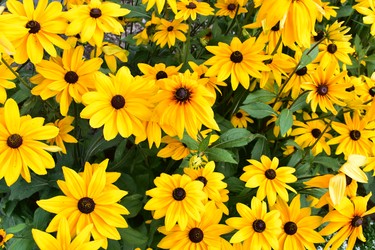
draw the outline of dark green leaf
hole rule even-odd
[[[124,197],[121,201],[121,204],[127,208],[129,210],[130,214],[125,216],[127,217],[125,218],[132,218],[136,216],[142,208],[143,207],[143,203],[142,202],[143,196],[139,194],[132,194],[134,195],[129,195]]]
[[[246,112],[251,116],[259,119],[264,118],[268,116],[277,115],[277,114],[272,108],[270,105],[260,102],[255,102],[239,107],[242,109]]]
[[[207,155],[208,159],[217,162],[223,162],[234,163],[236,164],[237,162],[233,157],[230,151],[220,148],[210,148],[206,150],[205,153]]]
[[[230,177],[227,179],[225,179],[225,181],[228,185],[227,189],[231,192],[240,193],[245,187],[245,182],[241,181],[239,178],[235,177]]]
[[[209,144],[211,136],[211,133],[207,135],[199,144],[198,151],[200,152],[204,152],[207,148]]]
[[[8,228],[7,228],[6,232],[9,233],[15,234],[16,233],[20,232],[26,228],[28,226],[24,223],[20,223],[22,224],[19,224],[15,226]]]
[[[263,89],[260,89],[249,94],[244,101],[243,104],[247,104],[255,102],[266,102],[270,101],[277,96],[273,93]]]
[[[293,103],[290,108],[289,108],[291,112],[295,112],[302,109],[307,106],[306,98],[309,93],[309,90],[298,97]]]
[[[347,17],[351,15],[353,13],[354,9],[352,5],[346,5],[344,6],[340,6],[340,7],[337,11],[337,18],[343,17]]]
[[[44,230],[47,226],[51,218],[51,213],[48,212],[40,208],[37,208],[34,214],[33,224],[33,228],[38,228],[36,229]]]
[[[181,141],[183,143],[190,149],[194,150],[198,150],[199,147],[198,142],[193,139],[186,133],[184,133],[184,135]]]
[[[35,193],[47,187],[48,187],[48,183],[42,178],[38,176],[33,174],[31,179],[31,183],[27,183],[23,178],[19,178],[17,182],[10,187],[11,193],[9,197],[9,200],[22,200],[29,197]]]
[[[255,137],[256,136],[246,129],[242,128],[232,128],[222,134],[218,140],[211,147],[228,148],[239,147],[247,145],[250,141],[251,142]]]
[[[280,132],[282,136],[286,136],[285,135],[292,126],[293,124],[293,116],[292,112],[288,109],[283,109],[279,115],[277,121],[276,119],[276,123],[280,128]]]
[[[148,239],[148,237],[137,230],[130,227],[122,229],[121,228],[122,239],[125,245],[129,245],[138,246],[142,245],[146,243]]]
[[[135,6],[128,4],[123,4],[122,6],[131,11],[131,12],[124,17],[128,18],[132,18],[137,17],[150,19],[151,17],[151,16],[147,14],[145,5],[141,5]]]
[[[263,137],[259,137],[259,138],[255,144],[253,149],[251,153],[251,158],[256,160],[260,160],[260,158],[263,154],[264,155],[270,156],[270,146],[268,141],[267,138]]]
[[[298,70],[306,66],[312,62],[317,56],[319,51],[317,42],[316,44],[315,42],[314,45],[313,43],[309,49],[305,49],[303,53],[299,64],[297,70]]]

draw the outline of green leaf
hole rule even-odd
[[[226,179],[225,180],[225,181],[228,185],[227,189],[231,192],[238,193],[242,191],[245,187],[245,182],[241,181],[239,178],[235,177],[230,177]]]
[[[285,135],[292,126],[293,124],[293,116],[292,112],[288,109],[283,109],[279,115],[277,120],[276,121],[276,126],[277,124],[280,128],[280,132],[282,136],[286,136]]]
[[[36,229],[44,230],[47,226],[51,218],[51,213],[48,212],[40,208],[37,208],[34,214],[33,224],[33,228],[38,228]]]
[[[199,147],[198,142],[193,139],[186,133],[184,133],[184,135],[181,141],[183,143],[190,149],[194,150],[198,150]]]
[[[207,135],[199,144],[198,151],[200,152],[204,152],[208,147],[210,141],[211,135],[211,133]]]
[[[11,192],[9,198],[9,200],[22,200],[31,196],[35,193],[45,188],[48,188],[49,186],[46,180],[34,174],[32,174],[31,183],[27,183],[23,178],[19,178],[17,182],[13,184],[10,188]]]
[[[217,162],[225,162],[232,163],[236,164],[237,162],[233,157],[230,151],[220,148],[210,148],[206,150],[205,153],[207,155],[208,159]]]
[[[263,103],[270,101],[277,96],[275,94],[271,92],[266,90],[260,89],[249,94],[244,101],[243,104],[247,104],[255,102],[265,102]]]
[[[324,166],[333,170],[337,170],[339,169],[341,165],[337,159],[338,158],[334,158],[326,156],[318,156],[314,158],[313,161],[314,164],[319,164]]]
[[[297,68],[297,70],[298,70],[306,66],[312,62],[317,56],[319,51],[317,42],[316,44],[315,42],[314,45],[313,43],[309,49],[305,49],[303,53],[299,64]]]
[[[259,138],[255,144],[253,149],[251,153],[251,158],[256,160],[260,160],[261,156],[264,155],[270,156],[270,147],[267,138],[263,137],[259,137]]]
[[[28,226],[24,223],[21,223],[19,224],[9,228],[7,228],[6,232],[9,233],[15,234],[16,233],[20,232],[26,228]]]
[[[136,216],[142,208],[143,207],[143,203],[142,202],[143,196],[139,194],[132,194],[134,195],[129,195],[124,197],[121,201],[121,204],[127,208],[129,210],[130,214],[125,216],[127,217],[125,218],[132,218]]]
[[[135,6],[128,4],[123,4],[122,6],[127,9],[131,11],[130,13],[126,15],[126,18],[132,18],[137,17],[150,19],[151,17],[151,16],[147,14],[145,5],[141,5]]]
[[[301,110],[308,105],[306,101],[307,96],[309,93],[309,91],[307,91],[303,93],[304,94],[298,96],[298,97],[293,103],[290,108],[289,108],[291,112],[295,112],[299,110]]]
[[[337,11],[337,18],[346,17],[350,16],[353,12],[354,10],[352,5],[347,5],[343,6],[340,6],[338,10]]]
[[[277,114],[272,108],[270,105],[260,102],[255,102],[239,107],[242,109],[246,112],[251,116],[255,118],[261,119],[266,117],[268,116],[277,115]]]
[[[138,246],[142,245],[146,243],[148,239],[148,237],[137,230],[130,227],[122,229],[121,230],[122,239],[125,245],[129,245]]]
[[[253,140],[256,136],[246,129],[242,128],[232,128],[223,133],[220,137],[211,147],[228,148],[239,147],[247,145],[247,144]]]

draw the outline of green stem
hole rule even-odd
[[[185,67],[189,66],[187,64],[190,51],[190,46],[191,34],[190,36],[191,28],[191,21],[189,17],[188,22],[188,28],[187,37],[186,41],[183,46],[183,61],[184,67]]]
[[[240,6],[238,3],[237,6],[234,18],[231,20],[231,22],[226,31],[224,34],[226,36],[229,32],[233,26],[237,19],[237,16]]]
[[[22,84],[30,90],[32,89],[22,77],[7,63],[5,59],[4,61],[4,59],[2,56],[1,60],[6,66],[17,78]]]

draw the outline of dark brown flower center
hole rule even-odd
[[[198,243],[202,241],[204,237],[204,235],[203,231],[199,228],[192,228],[189,232],[188,236],[189,236],[190,241],[194,243]]]
[[[164,71],[159,71],[158,73],[157,71],[156,78],[157,80],[167,78],[168,76],[166,72]]]
[[[227,8],[229,11],[233,11],[237,9],[236,8],[237,6],[235,4],[231,3],[227,6]]]
[[[186,193],[184,189],[180,187],[179,187],[175,189],[174,188],[172,195],[175,200],[179,201],[183,200],[186,196]]]
[[[317,42],[321,40],[321,38],[322,40],[324,36],[324,32],[323,31],[319,31],[315,37],[314,35],[314,41]]]
[[[276,171],[272,169],[267,169],[265,172],[265,174],[266,178],[271,180],[276,178]]]
[[[185,102],[189,100],[190,96],[190,91],[187,89],[183,87],[182,87],[178,89],[177,89],[174,95],[175,99],[180,102]]]
[[[266,225],[264,221],[259,219],[258,219],[254,221],[252,226],[253,226],[254,231],[258,233],[262,233],[266,228]]]
[[[40,24],[36,21],[32,20],[33,21],[29,21],[26,25],[26,29],[27,28],[29,29],[29,33],[34,34],[38,33],[38,32],[41,28]]]
[[[235,63],[239,63],[243,60],[243,56],[241,52],[239,51],[236,51],[232,52],[232,53],[230,57],[230,60]]]
[[[285,222],[284,229],[285,233],[289,235],[294,235],[297,231],[297,227],[296,223],[295,223],[291,221],[290,221],[286,223]]]
[[[18,134],[14,134],[10,135],[7,139],[7,145],[12,148],[14,149],[18,148],[22,145],[23,141],[22,137]]]
[[[240,119],[244,116],[243,115],[241,112],[237,112],[236,115],[237,118]]]
[[[358,227],[362,225],[363,223],[363,218],[359,216],[356,216],[352,219],[351,224],[353,227]]]
[[[0,244],[3,243],[4,238],[1,234],[0,237]]]
[[[67,83],[72,84],[76,83],[78,81],[79,77],[76,72],[72,71],[69,71],[65,74],[64,79]]]
[[[186,4],[186,8],[190,9],[194,9],[197,8],[196,4],[192,2],[188,2],[190,3],[187,5]]]
[[[361,136],[361,132],[357,130],[351,130],[349,134],[351,139],[355,141],[359,140]]]
[[[337,46],[334,44],[329,44],[327,47],[327,51],[332,54],[334,54],[337,50]]]
[[[375,87],[373,87],[369,89],[369,93],[373,98],[375,95]]]
[[[196,180],[201,181],[204,185],[205,187],[207,183],[208,182],[206,178],[204,176],[200,176],[196,178]]]
[[[265,64],[267,65],[272,63],[273,59],[271,58],[272,59],[265,60],[264,63]]]
[[[296,73],[298,76],[302,76],[306,74],[307,72],[307,68],[305,65],[304,67],[296,71]]]
[[[278,31],[280,29],[279,24],[281,23],[277,22],[277,24],[272,27],[271,30],[274,31]]]
[[[314,128],[313,130],[312,128],[311,134],[312,134],[314,138],[318,138],[321,134],[321,133],[320,129],[316,128]]]
[[[352,178],[346,175],[345,174],[346,182],[346,186],[349,186],[352,182]]]
[[[78,207],[79,211],[85,214],[88,214],[94,211],[96,205],[93,199],[88,197],[82,197],[78,202]]]
[[[322,84],[320,85],[319,85],[317,89],[317,93],[322,96],[325,96],[328,92],[328,86],[326,84]]]
[[[95,18],[99,18],[102,14],[101,10],[98,8],[94,8],[90,10],[90,17]]]
[[[348,88],[345,89],[348,92],[351,92],[355,90],[355,88],[354,85]],[[375,91],[374,91],[374,94],[375,94]],[[375,90],[375,89],[374,90]],[[371,93],[370,94],[371,94]]]
[[[167,29],[168,33],[169,32],[173,31],[174,27],[173,26],[169,26]]]
[[[118,110],[119,109],[123,108],[124,107],[126,102],[125,103],[125,98],[121,95],[116,95],[112,97],[111,102],[112,107]]]

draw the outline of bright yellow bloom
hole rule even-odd
[[[324,243],[325,241],[323,237],[317,232],[314,230],[321,225],[322,217],[318,216],[311,216],[311,208],[307,207],[301,208],[300,194],[298,195],[291,201],[290,206],[282,199],[278,199],[276,203],[273,208],[280,212],[281,216],[282,224],[282,232],[280,238],[279,236],[280,249],[311,249],[309,250],[316,249],[313,243]]]
[[[8,187],[16,182],[20,175],[28,182],[32,182],[29,168],[38,175],[43,175],[47,174],[46,169],[54,168],[55,164],[53,157],[45,151],[55,152],[61,150],[58,146],[49,146],[41,141],[52,139],[58,135],[59,129],[54,126],[44,125],[44,118],[40,117],[33,118],[28,115],[21,117],[17,103],[12,99],[8,99],[5,103],[3,110],[3,114],[0,119],[0,179],[4,178]]]
[[[268,71],[263,71],[261,72],[262,76],[260,79],[260,88],[264,88],[264,87],[269,79],[274,79],[278,86],[281,86],[282,78],[287,76],[287,75],[293,71],[296,66],[293,59],[288,55],[281,52],[273,55],[270,55],[271,58],[265,61],[265,63],[270,70]]]
[[[119,36],[124,30],[124,28],[116,18],[124,16],[131,12],[127,9],[121,7],[121,5],[108,1],[92,0],[86,5],[79,5],[75,6],[67,12],[66,11],[65,16],[70,22],[66,30],[65,35],[72,36],[79,34],[82,42],[93,41],[95,45],[101,47],[104,37],[104,33],[111,33]]]
[[[354,248],[354,245],[357,238],[364,242],[367,241],[366,240],[363,234],[363,230],[362,225],[364,221],[364,217],[371,214],[375,213],[375,206],[367,211],[367,204],[372,194],[372,192],[364,197],[358,196],[359,197],[354,197],[350,200],[345,197],[342,202],[339,208],[330,212],[324,217],[322,222],[328,222],[329,224],[319,232],[325,236],[334,234],[329,240],[325,246],[324,250],[337,250],[343,243],[349,237],[347,244],[346,249],[351,250]]]
[[[205,65],[211,65],[205,75],[209,77],[212,76],[217,76],[217,81],[224,81],[231,75],[231,82],[233,90],[237,89],[239,83],[241,83],[245,89],[249,88],[250,79],[249,75],[253,77],[259,78],[263,77],[259,71],[269,71],[269,68],[262,62],[271,58],[269,56],[261,54],[265,45],[265,40],[257,39],[255,37],[251,37],[242,43],[238,37],[234,37],[229,45],[225,43],[219,42],[217,46],[207,46],[206,49],[210,52],[214,54],[214,56],[208,59],[205,63]]]
[[[144,74],[143,77],[148,80],[151,81],[156,81],[156,83],[160,82],[158,81],[165,78],[169,78],[173,75],[178,75],[179,70],[182,66],[182,64],[178,66],[168,66],[163,63],[158,63],[153,66],[143,63],[138,63],[138,67],[140,71]]]
[[[85,227],[73,239],[70,234],[68,222],[66,218],[62,218],[60,222],[57,232],[56,238],[49,234],[40,230],[36,229],[32,229],[32,234],[35,241],[40,250],[59,250],[63,249],[72,250],[95,250],[99,249],[103,241],[101,240],[90,241],[90,232],[94,225],[90,224]]]
[[[371,32],[370,30],[371,35],[375,36],[375,12],[374,1],[372,0],[368,0],[370,1],[362,1],[368,4],[370,5],[368,6],[355,6],[354,9],[358,11],[360,14],[364,15],[363,19],[363,23],[366,24],[371,24]]]
[[[72,100],[79,104],[82,100],[82,95],[90,90],[95,89],[94,76],[98,71],[102,63],[102,59],[98,58],[94,58],[86,61],[83,58],[84,49],[82,45],[78,47],[64,50],[62,58],[58,57],[49,59],[49,61],[43,60],[38,64],[36,65],[36,69],[39,74],[31,78],[30,81],[37,85],[32,89],[31,93],[34,95],[40,95],[44,101],[45,100],[56,95],[56,100],[60,105],[60,112],[63,116],[67,115]]]
[[[239,15],[243,13],[247,13],[247,10],[244,6],[243,8],[243,4],[240,4],[238,0],[219,0],[215,3],[215,7],[219,9],[216,13],[215,15],[218,16],[228,16],[232,19],[234,19],[237,11],[237,15]],[[248,0],[244,1],[247,2],[247,1]],[[237,10],[238,7],[238,12]]]
[[[203,182],[192,180],[189,176],[176,174],[170,175],[163,173],[160,176],[155,178],[154,182],[156,187],[150,190],[146,191],[146,195],[153,197],[145,204],[144,209],[147,210],[154,210],[153,218],[159,219],[165,216],[165,225],[166,231],[171,231],[174,226],[178,223],[180,229],[185,230],[188,226],[191,219],[198,222],[201,221],[201,216],[200,212],[205,210],[203,202],[207,197],[203,190]]]
[[[9,10],[12,15],[17,18],[17,22],[20,27],[17,29],[22,37],[12,42],[16,50],[14,57],[16,63],[21,64],[25,63],[28,59],[35,64],[39,63],[43,58],[45,50],[51,57],[56,57],[57,53],[54,45],[64,49],[71,47],[65,40],[61,38],[60,34],[64,34],[68,24],[66,19],[62,15],[62,6],[60,2],[54,1],[48,4],[48,0],[42,0],[38,1],[38,5],[34,8],[34,0],[25,0],[22,2],[15,0],[9,0],[6,3]]]
[[[67,154],[66,149],[64,143],[64,142],[69,143],[75,143],[79,142],[73,137],[74,136],[67,134],[75,128],[71,125],[74,119],[75,118],[71,116],[67,116],[62,119],[58,119],[53,123],[54,124],[50,123],[46,125],[55,125],[58,129],[59,127],[59,133],[56,137],[49,140],[48,141],[51,145],[55,144],[62,149],[62,153]]]
[[[0,229],[0,247],[3,249],[5,247],[5,243],[15,235],[12,234],[7,234],[5,230],[4,229]]]
[[[319,44],[319,51],[318,55],[315,60],[316,62],[320,62],[320,65],[324,68],[328,67],[331,64],[336,64],[338,68],[339,66],[338,62],[341,62],[347,65],[352,65],[351,58],[350,60],[349,54],[355,53],[355,49],[351,47],[351,43],[349,42],[323,42]]]
[[[243,242],[243,249],[261,250],[262,249],[278,249],[279,243],[278,238],[281,233],[282,222],[280,218],[280,211],[274,210],[267,212],[267,207],[266,202],[260,200],[256,197],[253,197],[251,201],[251,208],[241,203],[236,203],[236,208],[240,216],[241,217],[232,217],[226,220],[226,223],[230,226],[238,230],[230,239],[230,243],[238,243]]]
[[[118,71],[116,75],[107,76],[103,74],[97,75],[96,80],[96,87],[97,91],[91,91],[82,96],[82,100],[86,107],[81,111],[80,118],[90,119],[90,127],[97,128],[104,126],[103,133],[106,140],[114,139],[118,133],[123,137],[126,138],[133,134],[137,136],[145,134],[145,129],[142,122],[150,119],[151,115],[151,109],[153,106],[150,100],[155,93],[154,85],[147,82],[141,77],[133,77],[127,67],[123,66]]]
[[[101,47],[97,47],[96,49],[96,53],[95,57],[99,57],[102,53],[104,56],[104,60],[106,63],[111,72],[114,73],[117,71],[117,59],[124,63],[128,61],[127,57],[129,53],[128,51],[114,44],[107,42],[103,42]],[[94,49],[93,52],[95,51]]]
[[[153,37],[153,41],[162,48],[163,48],[167,43],[169,48],[175,45],[176,41],[176,39],[181,41],[184,42],[186,41],[186,37],[184,33],[188,32],[189,27],[187,24],[183,23],[182,24],[182,20],[178,20],[176,19],[172,21],[164,20],[166,19],[161,19],[159,24],[156,28],[156,32]]]
[[[156,4],[158,11],[159,15],[161,13],[164,8],[166,1],[164,0],[142,0],[142,3],[145,4],[147,3],[146,10],[147,11],[148,11]],[[175,0],[167,0],[167,2],[169,6],[175,14],[176,12],[177,14],[177,1]]]
[[[181,19],[185,20],[189,19],[189,17],[193,20],[197,19],[197,14],[204,16],[214,15],[213,14],[214,9],[210,7],[208,3],[195,0],[180,0],[177,4],[178,13],[175,15],[175,19]]]
[[[190,149],[183,143],[177,139],[169,136],[168,135],[161,138],[161,142],[167,144],[165,147],[160,150],[157,154],[158,157],[165,158],[171,157],[174,160],[180,160],[184,158],[190,154]]]
[[[108,180],[106,171],[108,160],[106,163],[94,168],[85,166],[83,174],[79,174],[67,167],[62,167],[65,181],[59,180],[57,182],[58,186],[64,194],[47,199],[37,201],[38,205],[45,210],[56,215],[51,221],[45,232],[54,232],[58,230],[61,220],[65,218],[68,220],[70,234],[71,236],[79,234],[88,225],[93,224],[93,228],[90,230],[92,237],[96,240],[102,240],[101,247],[106,249],[108,243],[107,238],[117,240],[122,239],[117,228],[125,228],[128,226],[126,220],[122,217],[130,212],[123,206],[118,203],[128,192],[115,188],[108,188],[109,184],[117,180],[119,176],[115,176],[117,179],[112,180]]]
[[[254,188],[258,187],[257,193],[256,197],[261,200],[267,197],[268,204],[271,206],[275,204],[277,195],[285,201],[289,200],[287,189],[295,193],[297,192],[290,186],[285,183],[294,183],[297,179],[293,174],[295,171],[295,169],[291,167],[279,167],[279,160],[275,156],[272,160],[265,155],[262,155],[260,161],[254,160],[247,160],[252,165],[248,165],[243,168],[244,172],[239,179],[246,182],[245,186],[249,188]]]
[[[247,128],[248,122],[250,123],[254,123],[254,121],[250,118],[248,113],[241,109],[240,108],[237,112],[232,115],[231,120],[232,125],[236,128]]]
[[[16,77],[8,68],[4,63],[0,62],[0,73],[1,71],[0,78],[0,103],[2,103],[2,104],[6,101],[7,97],[7,94],[6,89],[11,89],[16,87],[16,84],[9,80],[14,80]],[[10,58],[4,59],[7,57],[3,57],[3,59],[9,64],[7,65],[11,65],[13,61],[13,59],[9,57]],[[1,51],[0,53],[0,58],[1,56]]]
[[[165,226],[158,228],[158,231],[166,235],[157,245],[159,248],[175,250],[188,249],[198,249],[202,250],[215,249],[220,249],[221,239],[220,235],[231,232],[233,229],[227,225],[219,224],[222,217],[222,212],[216,208],[214,202],[210,201],[205,207],[205,210],[201,212],[201,221],[196,221],[190,218],[186,228],[182,230],[179,225],[175,225],[170,231],[167,231]]]

